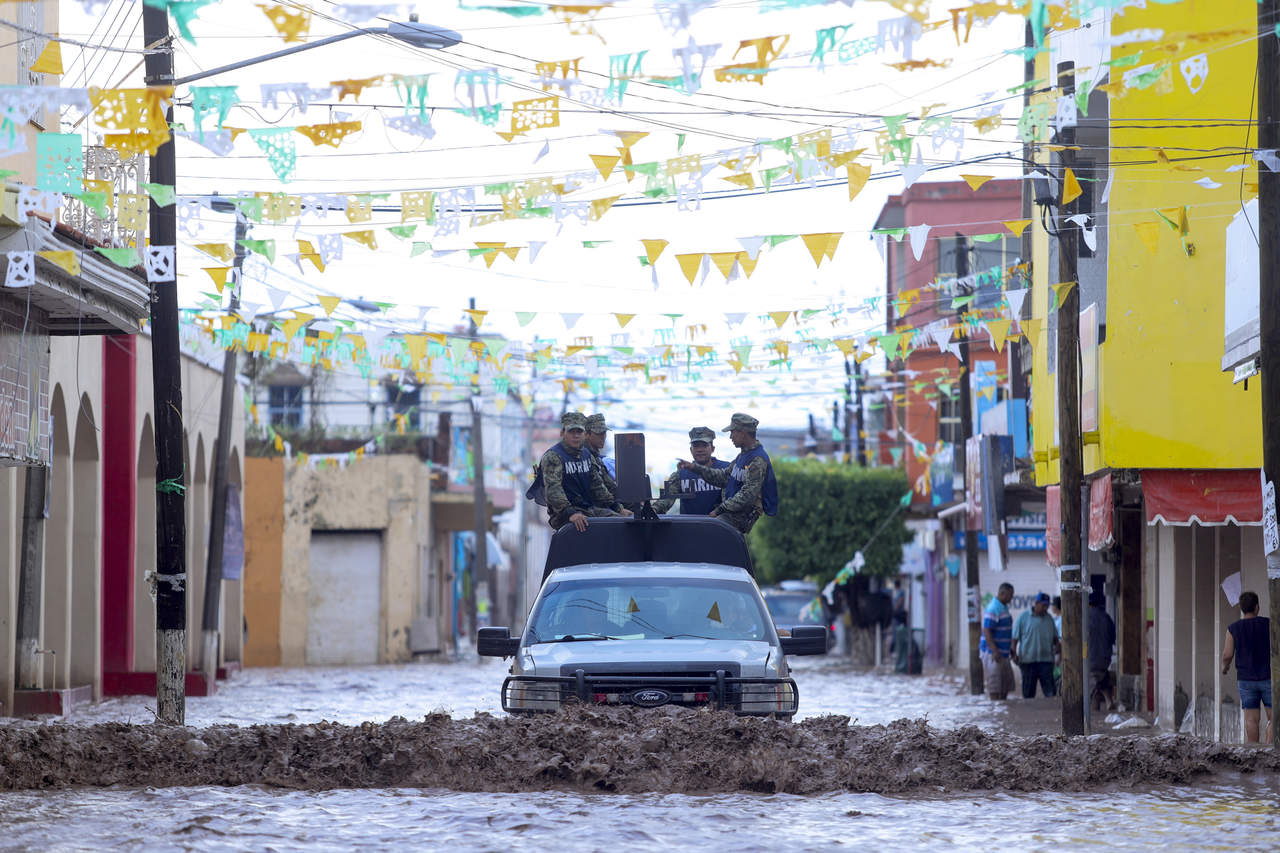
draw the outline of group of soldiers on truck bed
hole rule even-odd
[[[778,502],[777,486],[769,457],[756,437],[758,420],[746,414],[736,412],[725,429],[739,454],[732,463],[713,457],[715,432],[704,426],[689,430],[692,463],[681,459],[663,486],[663,496],[651,504],[656,513],[668,513],[678,500],[681,514],[715,516],[746,535],[762,514],[776,515]],[[632,516],[632,511],[618,502],[613,460],[602,455],[608,428],[603,415],[566,412],[561,418],[561,440],[542,456],[528,497],[546,505],[549,523],[555,530],[572,523],[579,531],[586,529],[589,517]]]

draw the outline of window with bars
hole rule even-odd
[[[302,420],[303,396],[303,386],[287,385],[277,385],[268,387],[268,413],[269,421],[272,426],[291,427],[300,427]]]
[[[943,393],[939,398],[938,409],[938,437],[940,441],[950,444],[959,444],[963,442],[960,412],[958,401]]]

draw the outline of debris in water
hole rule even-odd
[[[1183,737],[1114,736],[1087,738],[994,736],[973,726],[939,731],[922,720],[900,720],[889,725],[851,726],[847,716],[824,716],[793,723],[706,711],[580,707],[552,715],[497,717],[482,713],[465,720],[434,712],[416,723],[397,717],[385,723],[228,726],[201,728],[119,724],[0,727],[0,790],[84,786],[269,785],[295,789],[425,787],[472,791],[568,790],[618,792],[710,793],[742,791],[808,794],[835,791],[887,793],[915,790],[1068,790],[1181,782],[1206,773],[1280,770],[1280,757],[1271,752]]]

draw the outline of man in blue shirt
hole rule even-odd
[[[1007,582],[1000,584],[996,597],[991,600],[984,612],[979,648],[980,657],[983,663],[985,689],[992,700],[1006,700],[1015,685],[1011,661],[1011,653],[1013,620],[1008,608],[1014,594],[1014,587]]]
[[[1258,743],[1260,734],[1261,704],[1267,707],[1267,729],[1270,730],[1272,710],[1269,619],[1258,615],[1259,599],[1256,593],[1245,590],[1238,601],[1243,617],[1229,626],[1222,655],[1222,671],[1225,676],[1234,660],[1237,672],[1237,681],[1245,722],[1245,742]]]
[[[1053,675],[1054,661],[1059,649],[1059,637],[1055,622],[1048,612],[1050,597],[1041,591],[1036,597],[1031,609],[1021,613],[1014,625],[1011,650],[1011,660],[1018,665],[1021,672],[1022,698],[1030,699],[1035,697],[1037,683],[1041,685],[1042,693],[1046,698],[1057,695]]]

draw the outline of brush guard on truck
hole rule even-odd
[[[719,669],[712,675],[639,675],[593,674],[579,668],[572,676],[510,676],[502,683],[502,710],[509,712],[555,711],[569,703],[624,705],[652,708],[672,704],[693,707],[711,707],[744,715],[794,715],[798,709],[798,688],[793,678],[734,677]]]

